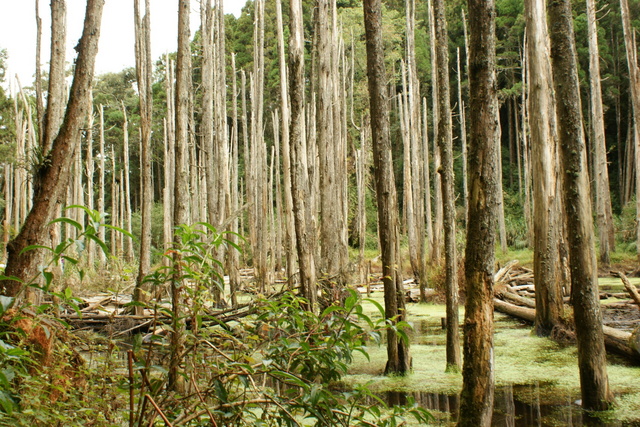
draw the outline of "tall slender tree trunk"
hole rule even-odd
[[[439,92],[436,61],[437,55],[437,41],[434,12],[432,5],[432,0],[427,0],[430,34],[431,69],[432,91],[432,103],[433,107],[432,111],[433,121],[433,188],[433,201],[434,215],[433,240],[430,257],[432,262],[439,263],[441,259],[443,242],[442,231],[444,227],[442,196],[442,188],[441,177],[438,172],[441,166],[441,154],[437,144],[439,130],[437,124],[439,121],[439,111],[438,106]]]
[[[37,274],[39,258],[33,251],[22,251],[28,246],[41,244],[45,241],[46,225],[51,221],[59,203],[63,200],[69,182],[71,167],[81,135],[81,131],[90,107],[90,90],[92,82],[104,0],[88,0],[82,36],[77,48],[78,53],[70,97],[61,127],[57,130],[47,157],[48,161],[40,165],[37,174],[40,178],[34,188],[33,205],[18,235],[8,245],[8,259],[5,271],[6,276],[14,276],[26,281],[31,279]],[[0,293],[9,296],[18,296],[23,287],[18,281],[4,280],[0,282]]]
[[[593,179],[596,196],[596,213],[600,247],[600,262],[607,266],[610,261],[610,252],[615,249],[615,240],[609,183],[609,177],[607,161],[607,155],[601,82],[599,49],[598,45],[596,11],[595,0],[587,0],[587,16],[589,51],[589,75],[591,91],[590,92],[592,109],[591,122],[593,131],[595,159],[594,165],[595,173]]]
[[[555,102],[553,98],[553,80],[549,55],[549,36],[547,30],[545,0],[526,0],[525,5],[525,14],[528,32],[527,43],[527,54],[530,73],[529,95],[527,99],[529,103],[530,140],[532,149],[534,206],[534,278],[536,290],[536,312],[535,331],[538,336],[549,336],[554,326],[559,325],[563,312],[563,305],[559,259],[559,248],[561,233],[561,224],[559,214],[559,207],[557,157],[557,139],[555,115]]]
[[[398,275],[397,230],[397,204],[389,129],[389,117],[386,82],[388,78],[385,68],[382,35],[382,9],[380,0],[365,0],[363,4],[366,41],[368,83],[370,103],[376,194],[378,205],[379,236],[382,255],[383,280],[385,293],[385,317],[394,324],[406,317],[404,311],[398,308],[403,305],[403,295],[399,295],[396,279]],[[409,343],[402,340],[391,327],[387,332],[387,354],[388,358],[385,373],[403,375],[411,370],[411,362],[409,352]]]
[[[105,201],[105,170],[106,160],[105,156],[104,119],[104,107],[101,103],[99,110],[99,169],[100,169],[98,183],[98,193],[97,208],[98,212],[102,217],[102,223],[106,222]],[[99,251],[99,261],[100,267],[104,267],[106,260],[106,255],[103,251]],[[104,226],[99,228],[98,233],[99,239],[104,242],[106,237]]]
[[[312,217],[312,206],[310,190],[311,182],[309,175],[307,152],[305,120],[305,97],[304,42],[302,4],[301,0],[290,0],[289,76],[289,87],[291,114],[290,131],[291,153],[291,179],[295,232],[302,293],[307,300],[309,309],[314,310],[317,303],[315,263],[311,240],[315,232]]]
[[[633,141],[635,157],[634,166],[635,171],[636,205],[636,220],[640,222],[640,69],[638,68],[637,51],[634,33],[631,25],[629,13],[629,6],[627,0],[620,0],[620,7],[623,30],[629,74],[629,85],[631,93],[631,100],[633,116],[632,141],[630,138],[629,143]],[[637,228],[637,242],[636,247],[639,259],[640,257],[640,225]]]
[[[130,182],[130,165],[129,142],[128,120],[125,106],[123,101],[122,106],[124,119],[123,126],[123,159],[124,171],[122,185],[123,185],[124,201],[123,209],[124,211],[125,221],[123,221],[123,228],[130,233],[132,232],[131,225],[132,216]],[[126,236],[126,243],[125,258],[130,262],[134,259],[133,240]]]
[[[280,75],[280,90],[282,121],[283,125],[281,128],[283,181],[284,197],[284,212],[285,230],[284,243],[287,260],[286,266],[287,280],[292,287],[296,261],[295,242],[295,230],[293,214],[293,205],[291,181],[290,128],[290,119],[289,96],[287,88],[288,81],[285,54],[285,46],[283,24],[281,0],[276,0],[276,7],[278,46],[279,67]]]
[[[583,130],[578,72],[573,27],[571,5],[568,0],[550,0],[547,9],[549,19],[551,40],[551,55],[557,104],[558,129],[565,210],[568,235],[572,290],[571,294],[574,310],[583,408],[589,410],[606,410],[613,401],[613,397],[609,389],[599,297],[593,223],[589,193],[589,183],[586,158],[587,154]]]
[[[150,0],[145,0],[144,13],[142,20],[140,16],[140,9],[139,0],[134,0],[136,71],[136,77],[138,84],[140,112],[141,156],[141,185],[140,189],[141,199],[141,229],[139,265],[135,288],[133,297],[135,301],[145,303],[149,301],[149,286],[145,282],[145,277],[149,274],[151,262],[151,221],[153,197],[153,191],[151,173],[151,134],[153,103],[152,92],[152,77],[150,11]],[[141,314],[141,307],[136,306],[136,313]],[[128,164],[128,159],[125,159],[125,164]]]
[[[461,80],[462,80],[460,62],[460,50],[457,48],[457,76],[458,98],[458,103],[460,127],[462,170],[462,178],[464,213],[465,223],[468,216],[468,196],[467,169],[467,139],[465,109],[465,105],[463,98]]]
[[[498,130],[498,107],[495,69],[496,65],[495,42],[495,4],[493,0],[468,0],[470,38],[469,47],[469,119],[470,125],[468,162],[469,184],[469,214],[467,224],[467,241],[465,253],[465,273],[467,297],[465,307],[463,369],[463,384],[458,425],[472,427],[489,426],[492,419],[494,388],[493,317],[493,281],[498,201],[497,197],[499,174],[498,149],[496,138]]]
[[[175,162],[175,142],[176,138],[175,125],[175,84],[174,63],[167,54],[165,62],[166,69],[165,82],[165,90],[167,94],[166,105],[167,111],[167,115],[164,122],[164,138],[165,142],[164,163],[165,179],[163,195],[164,239],[164,250],[167,251],[171,248],[173,240],[173,220],[175,200],[174,194],[176,165]]]
[[[446,318],[447,338],[446,345],[447,371],[459,371],[461,364],[458,325],[458,292],[457,269],[456,232],[456,217],[454,187],[453,154],[452,143],[452,126],[449,85],[449,71],[448,36],[444,0],[432,0],[435,31],[436,56],[435,61],[437,77],[436,84],[438,88],[438,120],[437,125],[438,145],[442,158],[442,166],[438,172],[441,178],[443,211],[444,215],[446,306]]]
[[[189,183],[187,163],[188,159],[187,147],[189,139],[188,125],[190,112],[189,107],[189,95],[191,91],[191,62],[189,16],[190,12],[190,0],[178,0],[178,48],[176,64],[175,113],[175,156],[174,215],[173,222],[174,228],[187,223],[189,219],[187,207],[189,200]],[[182,380],[180,364],[184,347],[184,321],[182,314],[181,290],[184,285],[181,270],[182,254],[178,251],[174,251],[174,276],[171,282],[172,312],[171,357],[169,367],[168,387],[176,391],[181,391],[184,387]],[[181,237],[174,232],[174,244],[178,249],[181,244]]]
[[[93,97],[91,89],[89,95],[91,105],[88,110],[86,148],[86,158],[87,206],[90,211],[94,211],[94,165],[93,142],[94,113],[93,108]],[[90,268],[95,267],[95,244],[91,239],[87,243],[87,263]]]

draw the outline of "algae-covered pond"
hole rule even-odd
[[[549,339],[537,337],[531,333],[531,326],[496,312],[495,317],[495,372],[496,384],[493,426],[553,426],[584,425],[579,401],[580,389],[576,348],[572,345],[563,346]],[[419,405],[429,410],[436,418],[434,425],[451,425],[457,420],[459,400],[458,395],[462,386],[462,373],[445,373],[445,336],[440,320],[445,317],[445,305],[423,304],[408,304],[409,322],[413,327],[411,349],[414,371],[406,377],[386,377],[382,375],[386,361],[386,347],[372,345],[369,349],[370,361],[360,354],[356,358],[345,380],[346,385],[368,383],[371,390],[390,404],[404,404],[410,397]],[[608,357],[609,384],[616,397],[616,408],[599,416],[594,425],[613,426],[640,426],[640,367],[630,365],[616,357]],[[375,310],[372,304],[364,301],[364,309],[374,316]],[[462,307],[460,313],[461,322],[464,314]],[[373,294],[376,300],[383,296]]]

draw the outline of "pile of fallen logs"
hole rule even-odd
[[[533,280],[533,271],[523,267],[519,267],[517,261],[513,261],[498,270],[494,277],[494,308],[498,311],[531,323],[535,322],[535,288]],[[622,322],[614,321],[615,326],[625,326],[629,329],[636,329],[632,332],[619,329],[603,324],[603,330],[605,337],[605,344],[608,350],[626,357],[640,364],[640,309],[640,295],[635,287],[622,272],[612,272],[612,274],[620,278],[636,306],[632,309],[639,312],[637,318]],[[612,297],[622,298],[628,298],[627,293],[615,294],[601,292],[600,298],[604,299]],[[607,304],[607,308],[623,307],[628,308],[631,304],[627,302]],[[569,302],[568,295],[564,302]]]

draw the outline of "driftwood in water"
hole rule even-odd
[[[640,347],[637,342],[639,340],[632,340],[632,333],[618,330],[614,328],[603,326],[603,331],[605,339],[605,345],[608,351],[624,356],[636,363],[640,363]],[[535,319],[535,309],[523,307],[494,298],[494,308],[498,311],[523,320],[533,323]]]

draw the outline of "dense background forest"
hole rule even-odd
[[[93,127],[84,131],[75,174],[74,187],[69,193],[68,204],[89,204],[88,194],[99,195],[99,183],[104,182],[104,207],[115,223],[139,235],[141,203],[140,142],[140,111],[135,69],[127,69],[95,77]],[[505,225],[502,250],[531,247],[531,161],[526,110],[527,101],[524,8],[523,1],[498,1],[497,6],[498,70]],[[634,153],[630,91],[619,4],[607,2],[598,6],[598,31],[607,159],[612,208],[616,218],[616,241],[618,250],[635,251]],[[376,248],[375,224],[368,169],[372,162],[358,150],[366,146],[361,130],[367,118],[366,67],[361,6],[355,2],[338,2],[335,41],[337,96],[344,170],[346,224],[341,225],[351,247],[357,248],[360,238],[357,187],[358,158],[364,161],[368,243],[371,249]],[[417,153],[422,161],[428,155],[433,229],[437,235],[439,217],[436,203],[439,157],[434,151],[433,80],[427,3],[418,3],[415,13],[415,56],[416,82],[426,110],[426,124],[407,122],[427,144],[429,153],[420,150],[404,156],[402,97],[406,95],[406,75],[403,82],[403,68],[407,62],[405,5],[401,2],[385,2],[384,22],[386,57],[393,100],[391,125],[396,183],[401,209],[406,219],[404,164]],[[252,138],[252,100],[248,81],[254,66],[254,5],[249,1],[238,18],[228,14],[224,19],[227,138],[237,133],[230,150],[237,150],[238,186],[243,200],[249,201],[251,152],[244,152],[243,138]],[[5,242],[20,226],[29,205],[29,163],[34,162],[34,135],[37,131],[35,86],[29,83],[19,95],[2,92],[2,115],[3,195]],[[270,233],[285,222],[279,221],[278,203],[283,204],[281,166],[276,164],[281,122],[281,97],[275,2],[265,3],[263,112],[264,164],[274,171],[266,171],[272,205]],[[468,105],[464,18],[465,2],[446,2],[448,24],[456,202],[461,234],[464,230],[463,143],[461,108]],[[163,249],[162,208],[165,196],[162,189],[167,185],[164,122],[167,116],[167,61],[175,60],[175,54],[156,59],[153,68],[153,107],[151,145],[153,219],[152,247]],[[208,220],[201,189],[205,182],[203,165],[207,152],[202,125],[203,118],[202,49],[200,29],[192,38],[192,98],[189,152],[191,215],[193,221]],[[586,133],[592,174],[595,162],[590,114],[589,58],[585,2],[573,2]],[[305,33],[305,54],[312,65],[307,67],[309,96],[315,91],[313,7],[312,2],[303,2]],[[284,252],[275,248],[268,255],[273,267],[284,262]],[[97,162],[91,178],[85,166],[92,157]],[[308,139],[313,142],[317,129],[308,126]],[[283,4],[283,21],[288,22],[288,4]],[[250,221],[243,221],[243,235],[248,236]],[[234,94],[231,84],[234,75],[237,81]],[[100,161],[100,150],[104,151],[104,166]],[[121,200],[119,194],[127,190],[129,194]],[[117,253],[130,250],[125,244]],[[243,118],[242,101],[247,105]],[[130,145],[125,147],[125,131]],[[3,83],[11,77],[2,74]],[[2,55],[2,70],[7,59]],[[631,17],[636,16],[632,2]],[[247,79],[243,88],[241,74]]]
[[[459,1],[338,1],[248,1],[238,17],[223,14],[222,2],[199,1],[200,26],[189,31],[190,1],[178,1],[178,50],[152,59],[149,0],[134,1],[136,67],[93,77],[103,1],[88,0],[84,30],[73,66],[65,63],[65,5],[52,0],[52,55],[46,67],[37,55],[34,81],[8,93],[7,54],[0,44],[0,147],[3,228],[2,329],[20,329],[25,337],[1,349],[0,404],[8,415],[22,406],[12,383],[29,384],[31,371],[16,366],[50,366],[54,351],[49,327],[64,340],[68,332],[46,323],[59,317],[75,328],[91,329],[89,321],[112,326],[105,373],[115,346],[128,346],[128,374],[108,373],[129,385],[128,425],[170,418],[178,425],[201,420],[249,423],[261,417],[298,426],[301,413],[324,425],[393,425],[408,413],[424,423],[430,415],[408,404],[376,413],[376,403],[359,403],[349,410],[349,394],[330,386],[345,375],[355,353],[385,332],[387,360],[383,373],[405,375],[412,369],[405,301],[446,300],[446,371],[464,376],[459,425],[489,425],[493,398],[493,300],[503,289],[516,257],[533,268],[536,311],[515,315],[533,322],[537,336],[577,342],[584,409],[607,410],[614,399],[608,385],[605,343],[633,361],[639,359],[628,332],[603,331],[596,273],[622,261],[628,268],[640,252],[640,173],[640,81],[634,36],[639,4],[555,1],[549,3],[549,38],[543,2],[511,0],[493,2]],[[90,301],[89,294],[107,290],[131,297],[110,316],[88,314],[107,300]],[[85,380],[77,350],[70,345],[58,387]],[[373,285],[384,291],[384,308],[374,298],[364,310],[358,292],[370,294]],[[460,294],[466,301],[463,368],[458,319]],[[24,341],[43,347],[33,353],[20,353]],[[566,37],[574,28],[576,64]],[[123,411],[112,411],[109,422],[123,422]],[[203,408],[192,417],[184,407]],[[124,406],[123,393],[109,392]],[[359,397],[377,398],[357,387]]]

